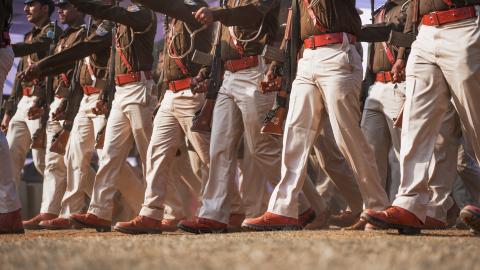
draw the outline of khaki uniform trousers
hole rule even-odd
[[[421,25],[417,39],[413,44],[406,70],[407,74],[407,89],[402,134],[402,145],[400,161],[401,171],[401,178],[399,192],[393,204],[406,209],[415,214],[420,220],[424,221],[427,214],[427,205],[429,200],[428,177],[428,168],[432,155],[436,137],[446,113],[450,107],[450,102],[452,98],[464,130],[464,136],[471,143],[478,161],[480,154],[480,139],[478,135],[480,131],[480,108],[477,103],[480,98],[478,87],[480,83],[480,49],[477,45],[480,40],[480,31],[477,17],[437,27]]]
[[[52,140],[55,135],[62,130],[63,121],[56,121],[52,119],[52,113],[55,112],[60,105],[62,100],[61,98],[55,97],[50,106],[50,115],[47,123],[46,132],[47,138],[45,160],[45,168],[43,181],[42,200],[40,209],[40,213],[44,213],[59,214],[61,207],[61,203],[66,187],[66,168],[64,160],[64,156],[49,150],[52,144]]]
[[[380,183],[374,155],[359,126],[361,114],[359,100],[360,86],[362,75],[362,67],[360,57],[354,46],[348,43],[348,38],[344,38],[344,43],[321,47],[314,50],[306,49],[298,65],[297,75],[292,87],[283,142],[281,180],[274,190],[269,203],[268,211],[277,214],[294,218],[298,217],[298,205],[297,198],[305,180],[306,170],[306,164],[311,148],[316,141],[325,121],[330,120],[335,140],[340,150],[349,163],[359,185],[365,207],[381,210],[388,206],[388,198]]]
[[[365,102],[365,108],[362,116],[361,127],[364,134],[375,155],[378,170],[382,187],[386,190],[387,194],[397,194],[400,178],[399,169],[391,167],[395,166],[399,167],[398,159],[400,154],[401,138],[401,128],[393,128],[393,119],[397,117],[402,107],[405,100],[405,82],[401,83],[387,83],[377,82],[369,88],[368,96]],[[389,153],[393,148],[394,156],[391,163],[389,159]],[[391,197],[389,201],[393,201],[394,197]],[[389,191],[394,188],[394,192]]]
[[[465,191],[456,193],[455,200],[461,209],[467,204],[480,205],[480,167],[475,158],[473,151],[468,142],[467,143],[463,137],[462,138],[458,153],[457,170]]]
[[[25,163],[26,156],[29,151],[32,140],[32,136],[41,125],[40,119],[30,120],[28,118],[28,111],[32,106],[36,97],[30,96],[23,96],[17,106],[17,109],[9,124],[7,135],[7,139],[13,164],[13,173],[16,185],[19,186],[21,178],[21,173]],[[32,149],[32,157],[36,170],[43,176],[45,168],[45,149]]]
[[[153,112],[156,102],[156,98],[151,93],[153,85],[153,81],[147,80],[142,72],[142,81],[116,87],[115,97],[106,127],[105,142],[101,157],[100,166],[95,179],[92,198],[88,212],[106,220],[112,220],[112,215],[115,196],[118,190],[131,207],[134,207],[136,214],[140,209],[145,191],[145,174],[147,150],[152,130],[152,118]],[[122,168],[129,168],[124,165],[129,153],[135,143],[142,165],[143,177],[139,177],[132,173],[131,178],[119,177],[123,173]]]
[[[13,174],[13,167],[7,140],[4,133],[0,131],[0,181],[0,213],[6,213],[16,211],[21,207],[19,198],[16,191],[15,180]],[[0,48],[0,65],[0,93],[3,94],[3,86],[8,73],[13,65],[14,55],[11,47],[4,48]],[[0,96],[0,104],[2,104],[2,96]]]
[[[186,139],[198,155],[205,169],[209,167],[209,157],[208,153],[209,145],[209,134],[194,132],[190,130],[195,112],[202,107],[205,99],[203,95],[193,93],[189,89],[175,93],[171,91],[166,92],[154,121],[154,127],[147,153],[147,161],[146,165],[147,171],[146,177],[147,187],[145,193],[145,200],[139,215],[145,216],[159,220],[163,220],[165,208],[164,205],[169,183],[171,188],[170,192],[177,193],[173,181],[181,181],[179,175],[172,176],[172,167],[182,165],[173,163],[177,161],[175,155],[178,149],[184,144]],[[188,157],[188,153],[181,153]]]
[[[233,195],[229,190],[234,189],[237,169],[237,151],[240,138],[244,135],[244,152],[242,164],[242,184],[255,188],[247,188],[250,192],[244,192],[242,201],[257,201],[261,206],[261,199],[267,181],[277,182],[279,177],[281,142],[278,138],[260,133],[265,116],[272,106],[275,98],[275,93],[263,94],[258,90],[258,85],[263,78],[266,67],[261,60],[259,66],[239,71],[234,73],[226,71],[224,75],[224,80],[216,101],[213,118],[210,149],[210,171],[203,195],[202,204],[199,213],[200,217],[211,219],[227,224],[231,213]],[[308,203],[302,193],[305,204],[301,212],[309,208]],[[245,186],[241,190],[246,191]]]

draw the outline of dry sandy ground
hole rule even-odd
[[[395,231],[385,232],[346,232],[337,230],[308,232],[237,233],[218,235],[194,235],[178,233],[172,233],[160,235],[128,236],[117,233],[107,233],[99,234],[92,230],[51,232],[42,231],[36,232],[29,231],[25,236],[0,236],[0,270],[15,269],[138,269],[157,270],[180,269],[218,269],[225,270],[256,269],[260,270],[345,269],[412,269],[480,269],[480,237],[473,236],[467,231],[424,231],[422,236],[398,236]]]

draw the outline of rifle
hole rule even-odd
[[[105,114],[105,118],[108,120],[109,115],[112,104],[114,98],[115,88],[115,67],[116,45],[116,38],[117,28],[115,22],[112,28],[112,44],[110,54],[110,60],[108,72],[108,80],[107,84],[105,88],[100,95],[99,100],[103,101],[106,105],[103,111],[98,112],[95,110],[92,111],[96,114]],[[105,138],[106,125],[96,134],[95,149],[103,149]],[[114,5],[118,5],[118,1],[116,1]]]
[[[63,155],[65,154],[67,143],[68,145],[69,136],[72,128],[72,124],[65,122],[63,128],[57,133],[53,136],[50,148],[49,150],[58,154]],[[78,60],[75,64],[71,82],[69,86],[68,93],[67,102],[71,102],[73,96],[75,91],[78,86],[81,68],[80,69],[82,60]],[[86,38],[89,35],[92,23],[92,17],[90,17],[89,20],[86,32]],[[70,104],[66,107],[71,106]]]
[[[191,131],[196,132],[210,132],[215,102],[222,83],[223,71],[223,62],[221,58],[221,46],[222,24],[217,22],[214,41],[213,45],[214,49],[214,54],[211,56],[196,50],[195,51],[192,57],[192,61],[200,64],[207,65],[211,64],[211,68],[209,76],[209,80],[205,102],[201,109],[195,113],[192,122]],[[220,7],[224,6],[224,0],[220,0]]]
[[[289,12],[283,40],[284,40],[284,47],[283,51],[270,46],[266,45],[262,54],[265,59],[283,64],[281,68],[274,70],[274,74],[277,78],[277,82],[273,84],[279,86],[279,91],[277,94],[274,106],[268,113],[264,121],[264,125],[261,130],[261,133],[279,136],[283,135],[283,128],[287,113],[287,98],[291,90],[291,85],[296,74],[298,46],[297,43],[297,39],[299,35],[299,23],[297,2],[296,0],[292,0],[292,6]],[[270,87],[269,83],[262,82],[261,87],[263,92],[268,92]]]
[[[46,141],[47,137],[46,133],[46,129],[49,117],[50,105],[53,101],[53,95],[52,97],[53,89],[53,77],[49,75],[46,79],[43,101],[42,103],[43,109],[43,113],[41,117],[40,123],[40,127],[36,130],[32,137],[31,149],[46,149]],[[57,44],[57,32],[56,34],[57,26],[57,21],[50,24],[53,24],[53,33],[48,31],[47,36],[53,40],[50,44],[48,56],[53,55]]]

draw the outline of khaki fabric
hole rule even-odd
[[[15,180],[13,176],[13,167],[7,140],[4,133],[0,131],[0,160],[3,162],[0,162],[0,213],[6,213],[18,210],[21,207],[19,198],[16,191]],[[3,61],[0,61],[0,93],[3,93],[3,85],[12,66],[14,57],[11,47],[7,47],[5,48],[0,48],[0,57]],[[2,98],[0,96],[0,104]]]
[[[50,116],[48,120],[46,129],[47,139],[45,159],[45,167],[43,183],[42,197],[42,201],[40,209],[40,213],[44,213],[59,214],[61,206],[61,202],[66,188],[66,179],[67,173],[63,155],[53,152],[49,150],[52,144],[52,140],[55,135],[62,130],[63,121],[56,121],[52,119],[52,113],[55,112],[61,103],[62,99],[55,97],[53,102],[50,105]]]
[[[380,210],[388,206],[388,197],[380,184],[374,155],[363,134],[359,125],[361,117],[359,99],[362,70],[361,59],[354,46],[348,43],[348,39],[344,38],[344,43],[304,51],[303,57],[299,62],[297,76],[293,83],[283,141],[281,180],[274,190],[270,200],[268,211],[281,215],[295,218],[299,215],[297,197],[303,185],[306,173],[306,164],[311,148],[315,143],[324,123],[328,117],[332,126],[333,134],[339,148],[351,167],[360,188],[365,207]]]
[[[146,162],[147,173],[146,177],[147,185],[144,203],[140,215],[146,216],[160,220],[163,219],[164,211],[164,202],[167,195],[167,186],[170,186],[171,192],[175,193],[175,185],[172,181],[181,181],[180,176],[171,174],[173,166],[180,166],[180,164],[176,165],[173,163],[178,161],[175,157],[177,150],[184,144],[186,138],[198,155],[202,163],[202,167],[208,168],[209,164],[209,157],[208,153],[209,145],[209,134],[193,132],[190,130],[195,112],[203,106],[204,100],[204,96],[199,94],[195,95],[189,90],[185,90],[177,93],[171,91],[167,91],[163,99],[159,110],[154,120],[154,127],[147,153],[147,164]],[[188,153],[181,153],[188,157]]]
[[[478,161],[480,154],[480,138],[478,137],[480,124],[480,108],[477,103],[480,98],[478,87],[480,83],[480,49],[477,45],[480,39],[479,18],[461,21],[436,27],[421,25],[417,39],[413,44],[406,70],[407,74],[407,86],[405,108],[402,133],[402,145],[400,161],[401,171],[401,178],[399,192],[393,204],[402,207],[412,212],[422,221],[426,218],[429,199],[428,178],[428,168],[433,152],[436,137],[439,131],[446,113],[450,107],[450,100],[452,99],[458,113],[461,123],[464,128],[464,137],[471,143]]]
[[[32,140],[32,136],[39,127],[40,129],[40,119],[33,120],[29,120],[27,115],[29,109],[33,104],[35,97],[23,96],[17,106],[17,110],[9,124],[7,135],[7,139],[13,164],[13,173],[16,185],[19,186],[21,178],[21,173],[25,163],[26,156],[29,151]],[[45,168],[45,150],[32,149],[32,157],[34,165],[38,172],[43,176]]]
[[[112,213],[114,204],[113,200],[117,191],[121,193],[128,202],[130,206],[138,212],[144,197],[145,187],[145,174],[147,150],[152,132],[152,120],[153,110],[157,100],[151,94],[154,81],[146,80],[142,74],[142,81],[116,87],[115,97],[106,127],[105,141],[101,159],[101,165],[98,171],[95,179],[92,198],[88,212],[106,220],[112,220]],[[130,178],[119,177],[122,172],[122,168],[129,153],[134,144],[140,157],[143,177],[138,177],[133,174]],[[132,93],[139,97],[145,97],[134,101]]]

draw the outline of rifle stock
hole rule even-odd
[[[267,115],[264,121],[264,125],[261,130],[261,134],[268,134],[278,136],[282,136],[284,130],[283,128],[287,113],[286,101],[288,94],[285,90],[280,90],[277,96],[277,102],[278,106],[274,107]]]
[[[215,104],[215,100],[213,99],[206,99],[204,104],[201,110],[197,111],[192,121],[191,131],[196,132],[210,132],[211,130],[211,124],[213,116],[213,112]]]
[[[96,135],[95,149],[103,149],[104,145],[105,137],[105,125]]]
[[[65,153],[67,144],[69,139],[70,131],[66,130],[67,129],[63,129],[60,131],[53,137],[51,146],[50,147],[49,151],[62,155],[66,154]]]
[[[393,118],[393,127],[398,128],[402,128],[403,116],[404,110],[404,106],[406,105],[402,105],[401,109],[396,118]]]

